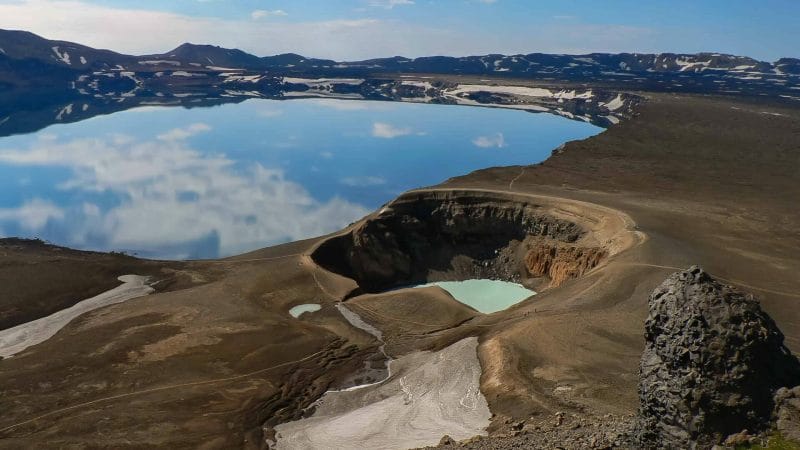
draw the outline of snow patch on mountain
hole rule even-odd
[[[58,60],[62,61],[63,62],[68,65],[71,65],[70,56],[67,51],[62,52],[61,54],[59,50],[60,48],[59,46],[55,46],[51,48],[53,49],[52,50],[55,54]]]
[[[64,117],[72,114],[73,110],[73,105],[71,102],[70,104],[60,110],[56,117],[56,120],[61,121]]]
[[[300,84],[304,84],[312,88],[325,86],[329,86],[333,84],[360,85],[364,83],[364,79],[333,78],[307,79],[303,78],[283,77],[283,83]]]
[[[167,65],[180,66],[181,62],[180,61],[170,60],[146,60],[144,61],[139,61],[137,62],[141,65]]]

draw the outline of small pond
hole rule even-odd
[[[482,313],[488,314],[504,310],[536,294],[537,293],[526,288],[519,284],[503,281],[484,279],[474,279],[463,281],[444,281],[415,286],[416,288],[437,286],[448,292],[457,300],[473,308]]]
[[[305,313],[315,312],[321,310],[321,305],[317,304],[301,304],[290,309],[289,312],[293,317],[298,318]]]

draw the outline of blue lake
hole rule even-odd
[[[54,125],[36,133],[0,138],[0,236],[36,237],[61,245],[82,249],[129,252],[144,257],[174,259],[224,257],[271,245],[320,235],[342,228],[409,189],[436,184],[448,178],[491,166],[530,164],[545,160],[554,148],[567,141],[586,138],[603,131],[596,126],[551,115],[489,108],[422,104],[314,99],[285,101],[257,100],[208,108],[140,108],[70,124]]]

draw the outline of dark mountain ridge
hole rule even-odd
[[[44,64],[75,69],[87,69],[112,66],[131,62],[135,57],[121,54],[108,50],[100,50],[67,41],[49,40],[27,31],[11,30],[0,30],[0,55],[17,60],[36,60]]]
[[[762,98],[800,107],[800,59],[783,58],[771,64],[742,56],[707,53],[693,54],[616,54],[560,55],[537,53],[510,56],[497,54],[465,57],[432,56],[412,59],[400,56],[351,62],[311,59],[294,53],[260,57],[235,49],[186,43],[165,54],[134,56],[63,41],[48,40],[29,32],[0,30],[0,136],[27,132],[58,123],[70,122],[144,105],[194,107],[241,101],[250,98],[288,99],[313,97],[474,105],[523,109],[535,112],[548,112],[606,127],[630,116],[639,97],[635,91],[692,93]]]
[[[718,71],[800,76],[800,58],[782,58],[773,63],[761,61],[748,57],[716,53],[681,54],[677,53],[643,54],[637,53],[568,55],[536,53],[511,55],[494,54],[461,57],[439,56],[422,57],[413,59],[399,56],[358,61],[337,62],[332,60],[308,58],[293,53],[259,57],[237,49],[229,49],[217,46],[185,43],[167,53],[139,56],[126,55],[107,50],[98,50],[72,42],[49,40],[26,31],[0,30],[0,53],[13,59],[35,59],[47,64],[76,69],[130,65],[127,70],[141,66],[154,68],[173,67],[231,68],[257,70],[280,69],[294,69],[366,70],[370,72],[389,72],[514,75],[533,76],[559,73],[570,74],[584,74],[622,73],[630,75],[653,73],[700,73]]]

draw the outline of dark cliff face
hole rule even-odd
[[[316,262],[327,269],[356,280],[363,291],[374,292],[394,287],[427,281],[432,272],[447,273],[458,279],[491,277],[518,281],[521,276],[527,276],[523,260],[515,256],[517,245],[529,237],[540,237],[549,241],[567,243],[575,242],[584,232],[578,225],[542,214],[531,205],[491,198],[450,195],[407,194],[375,217],[368,219],[350,233],[330,240],[321,245],[313,255]]]
[[[746,430],[753,432],[764,431],[769,425],[774,405],[773,396],[779,388],[800,383],[800,364],[783,344],[784,337],[772,319],[762,310],[753,296],[719,283],[697,266],[673,275],[654,291],[649,300],[650,313],[645,325],[646,347],[641,360],[639,389],[640,395],[640,414],[637,429],[639,444],[645,448],[708,448],[730,435]]]

